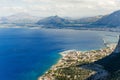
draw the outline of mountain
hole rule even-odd
[[[77,19],[73,19],[68,17],[62,18],[58,16],[51,16],[38,21],[37,24],[48,27],[80,27],[84,25],[92,23],[103,17],[103,16],[100,15],[100,16],[89,17]]]
[[[103,15],[97,15],[99,16],[87,17],[79,19],[75,20],[74,19],[74,23],[81,24],[89,24],[95,22],[103,17]]]
[[[116,11],[106,16],[105,16],[94,23],[92,23],[96,25],[107,26],[112,27],[116,27],[120,26],[120,10]]]
[[[42,18],[34,16],[33,16],[27,13],[18,13],[16,14],[5,17],[0,18],[0,23],[6,23],[19,24],[24,24],[31,23],[35,23]]]
[[[57,27],[61,27],[66,25],[70,23],[69,20],[62,18],[58,16],[52,16],[48,17],[38,21],[37,24],[45,26],[54,27],[54,26]]]

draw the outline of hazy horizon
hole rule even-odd
[[[71,17],[78,18],[94,16],[100,15],[104,15],[108,14],[112,12],[120,9],[120,0],[44,0],[46,1],[40,0],[18,0],[20,1],[16,0],[0,0],[0,8],[1,6],[0,11],[1,11],[0,16],[1,17],[12,15],[18,13],[28,13],[34,16],[45,17],[57,15],[63,17]]]

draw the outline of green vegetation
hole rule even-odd
[[[88,77],[90,75],[92,71],[90,70],[80,69],[79,67],[71,66],[70,67],[62,68],[61,68],[57,70],[56,70],[54,75],[56,80],[83,80],[87,78],[85,77]]]

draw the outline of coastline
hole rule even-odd
[[[54,53],[60,56],[60,57],[55,60],[54,62],[53,65],[56,65],[59,60],[62,59],[63,57],[58,54],[58,52]],[[43,76],[43,73],[45,73],[46,71],[49,71],[52,65],[49,66],[47,69],[41,72],[44,72],[42,73]],[[42,74],[36,76],[38,78]],[[39,70],[41,71],[42,69],[39,69],[38,72],[39,72]],[[102,41],[102,45],[103,45],[103,41]],[[99,49],[99,48],[95,48],[95,49]],[[85,48],[84,46],[83,48]],[[39,66],[37,66],[39,68]],[[40,66],[40,68],[42,67]],[[33,76],[32,74],[31,76]],[[100,47],[101,48],[102,46]],[[47,61],[49,62],[48,60]],[[84,31],[83,31],[84,32]],[[101,40],[102,40],[102,39]],[[89,45],[89,44],[88,45]],[[105,46],[104,46],[105,47]],[[65,49],[64,49],[65,50]],[[54,59],[53,59],[54,60]],[[46,64],[47,65],[47,64]],[[44,67],[43,67],[44,68]],[[39,73],[38,73],[39,74]]]
[[[56,64],[55,64],[47,71],[41,76],[37,79],[40,80],[55,80],[55,76],[60,77],[58,78],[62,77],[59,75],[63,73],[60,73],[59,68],[60,70],[61,68],[61,70],[65,68],[69,69],[71,66],[71,65],[75,67],[76,67],[76,65],[86,64],[93,63],[93,62],[98,60],[106,56],[110,55],[116,46],[117,42],[116,44],[117,40],[114,41],[116,42],[113,42],[106,40],[108,38],[108,34],[104,34],[106,35],[101,35],[103,40],[104,47],[101,48],[97,50],[84,51],[72,50],[62,51],[64,52],[59,53],[62,57],[58,60]],[[87,76],[87,77],[91,75],[94,75],[92,74],[97,72],[95,72],[90,70],[90,71],[88,69],[88,71],[86,74],[90,74],[88,75]],[[103,75],[107,75],[107,73],[104,69],[99,69],[101,70],[96,70],[98,71],[102,70],[100,73],[103,71],[105,74]],[[84,59],[86,58],[81,58],[81,59],[78,57],[74,57],[77,56],[83,56],[88,58]],[[66,75],[65,73],[64,77],[68,77],[68,80],[69,80],[69,76],[70,78],[70,75]],[[96,67],[96,68],[100,68],[98,67],[97,66],[100,66],[98,65],[97,65]],[[70,79],[71,80],[77,80],[75,79]],[[102,53],[103,54],[98,54],[98,53]],[[84,73],[84,69],[82,69],[83,71]],[[85,79],[80,79],[82,80],[86,79],[84,78]],[[74,63],[72,63],[73,60]],[[88,73],[89,72],[91,72],[92,73]],[[83,75],[82,76],[86,75],[85,74]],[[68,61],[69,61],[71,62],[67,62]],[[60,80],[62,79],[57,79]],[[95,67],[94,65],[93,67]],[[78,70],[77,68],[76,70]],[[58,70],[59,72],[57,72]],[[79,76],[81,76],[80,74]],[[101,76],[103,76],[102,74]],[[112,38],[113,40],[113,37]],[[68,58],[69,57],[71,58]]]
[[[76,67],[76,65],[84,64],[88,64],[98,60],[99,59],[103,58],[104,57],[109,55],[114,49],[116,45],[117,44],[111,43],[107,44],[104,46],[106,47],[98,50],[84,51],[70,50],[59,53],[62,57],[58,60],[58,62],[54,65],[46,72],[41,76],[37,79],[40,80],[55,80],[56,76],[58,77],[63,76],[68,78],[75,79],[70,77],[72,76],[68,75],[62,75],[62,69],[69,68],[73,67],[77,69],[76,70],[80,69]],[[89,71],[85,71],[87,74],[88,75],[83,74],[85,75],[78,75],[81,76],[85,76],[84,78],[85,80],[85,77],[88,77],[96,73],[94,72],[96,71],[87,70]],[[86,70],[81,68],[82,69],[80,70],[84,70],[82,71]],[[103,70],[102,68],[101,70]],[[76,76],[78,76],[77,74]]]

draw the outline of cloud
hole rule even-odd
[[[11,11],[16,12],[25,11],[30,13],[33,14],[41,16],[41,15],[44,16],[57,15],[64,16],[79,17],[90,16],[103,14],[107,14],[113,11],[120,9],[120,1],[118,0],[18,0],[20,1],[16,0],[9,0],[9,2],[7,3],[8,0],[1,0],[0,2],[3,1],[5,6],[5,2],[7,6],[4,7],[8,7],[4,10],[1,11],[5,12],[3,11],[7,12]],[[12,1],[16,2],[13,5]],[[12,3],[12,8],[11,6]]]
[[[24,12],[28,12],[27,9],[26,9],[22,7],[1,7],[0,10],[1,11],[0,15],[2,16],[6,16],[10,15],[14,13]]]

